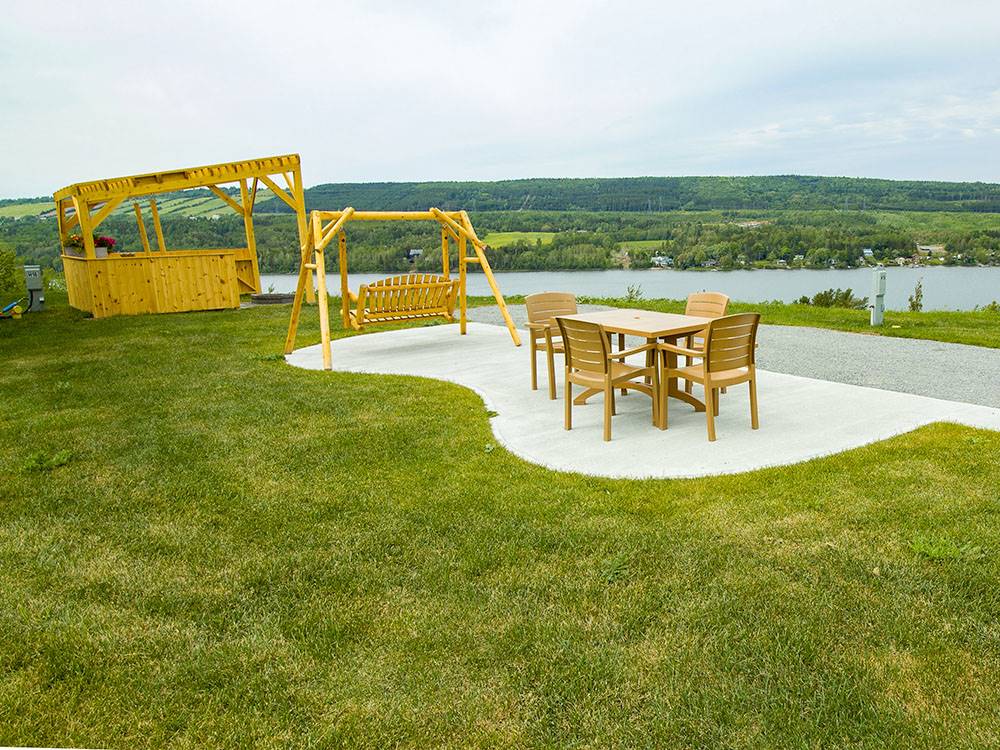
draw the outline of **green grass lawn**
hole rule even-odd
[[[497,446],[481,399],[456,385],[414,378],[302,371],[279,358],[289,307],[93,320],[61,306],[0,329],[0,744],[106,747],[387,746],[429,747],[980,747],[1000,745],[1000,558],[1000,434],[939,424],[876,445],[801,465],[724,478],[677,481],[613,481],[556,473],[525,463]],[[305,311],[303,344],[317,341],[315,307]]]
[[[491,232],[486,234],[483,240],[487,245],[496,248],[502,247],[522,241],[533,243],[540,240],[543,245],[551,243],[556,233],[544,231],[513,231],[509,232]]]
[[[1000,348],[1000,313],[993,311],[934,311],[917,313],[893,311],[886,311],[884,327],[872,328],[869,323],[870,313],[866,310],[853,310],[776,302],[766,303],[750,303],[732,302],[729,309],[733,313],[753,311],[762,313],[762,322],[766,324],[816,327],[875,335],[924,339],[989,347]],[[632,301],[599,298],[586,300],[593,303],[683,313],[685,301],[656,299]]]

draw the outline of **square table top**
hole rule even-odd
[[[714,319],[702,317],[635,309],[620,308],[612,310],[559,316],[564,318],[601,324],[608,333],[620,333],[650,339],[685,335],[704,330]]]

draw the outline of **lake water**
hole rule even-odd
[[[502,291],[509,295],[554,290],[569,291],[581,296],[606,297],[622,297],[630,285],[641,286],[643,297],[683,299],[692,291],[711,290],[724,292],[735,300],[750,302],[777,300],[788,302],[830,288],[852,288],[856,296],[871,296],[872,269],[828,270],[790,270],[720,271],[622,270],[576,271],[500,272],[495,274]],[[1000,300],[1000,267],[947,267],[923,268],[891,267],[887,270],[886,308],[896,310],[904,310],[918,280],[923,280],[924,310],[966,310]],[[276,292],[295,291],[296,275],[265,275],[260,278],[265,292],[271,285]],[[468,289],[469,295],[490,295],[490,290],[482,273],[469,273]],[[349,274],[351,288],[382,278],[388,274]],[[339,293],[339,276],[330,274],[328,283],[331,294]]]

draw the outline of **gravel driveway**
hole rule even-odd
[[[771,371],[1000,408],[1000,349],[995,349],[917,339],[898,338],[842,332],[816,328],[763,325],[759,333],[758,365],[762,368]],[[469,308],[469,319],[484,323],[504,325],[497,306]],[[527,320],[524,305],[510,305],[509,309],[516,325],[523,329]],[[612,309],[604,306],[580,305],[581,312]]]

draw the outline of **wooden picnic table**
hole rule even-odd
[[[578,314],[559,317],[600,324],[608,335],[619,334],[619,349],[624,349],[624,337],[628,335],[644,338],[648,344],[663,340],[674,343],[681,338],[701,332],[712,322],[711,318],[624,308],[612,310]],[[668,384],[668,395],[692,405],[697,411],[705,411],[705,402],[677,387],[677,378],[671,378]],[[584,404],[588,398],[601,392],[597,389],[586,389],[573,400],[575,404]],[[676,355],[668,352],[669,366],[676,367]],[[655,352],[649,350],[646,361],[647,366],[653,363]]]

